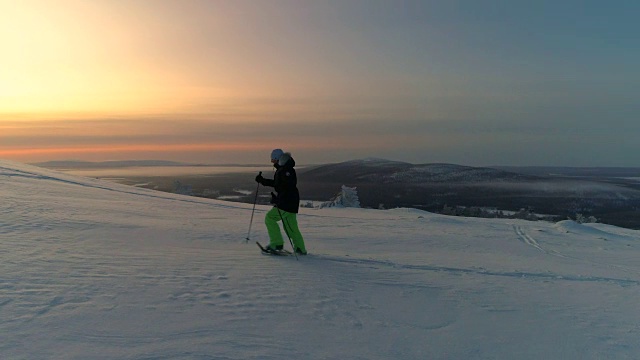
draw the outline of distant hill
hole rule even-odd
[[[486,207],[514,211],[525,209],[542,214],[554,215],[559,219],[574,217],[578,214],[592,215],[606,223],[633,228],[640,228],[640,182],[633,180],[637,169],[612,168],[508,167],[474,167],[451,164],[414,164],[378,159],[362,159],[333,164],[322,165],[299,170],[300,189],[307,199],[316,200],[327,199],[343,185],[357,188],[362,207],[411,207],[437,212],[454,207]]]
[[[559,219],[576,218],[576,214],[595,217],[601,222],[640,230],[640,192],[639,169],[615,168],[512,167],[475,167],[452,164],[417,164],[374,158],[368,158],[337,163],[298,167],[298,185],[303,201],[327,201],[335,196],[343,186],[356,187],[361,207],[380,208],[408,207],[437,212],[477,208],[489,208],[518,212],[524,209],[535,213],[555,216]],[[191,186],[194,195],[252,203],[269,204],[268,188],[258,187],[261,196],[255,197],[255,173],[223,173],[207,175],[132,177],[119,180],[124,183],[174,193],[176,181]],[[137,166],[183,166],[188,164],[163,161],[123,161],[98,163],[84,162],[61,162],[47,163],[47,167],[58,168]],[[470,210],[463,210],[471,216],[478,216]]]
[[[373,159],[369,158],[344,162],[340,163],[323,165],[300,171],[308,178],[312,178],[316,181],[329,181],[334,182],[339,181],[357,183],[383,183],[387,184],[398,183],[407,183],[411,184],[424,183],[440,183],[457,182],[474,183],[500,181],[525,181],[538,178],[533,176],[491,168],[463,166],[452,164],[413,164],[382,159]]]

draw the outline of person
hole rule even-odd
[[[281,149],[274,149],[271,153],[271,162],[276,169],[273,180],[264,178],[260,173],[254,180],[264,186],[273,187],[276,193],[271,193],[272,197],[271,202],[274,206],[265,216],[265,222],[270,240],[267,250],[275,251],[282,250],[284,242],[278,222],[282,221],[285,232],[292,242],[296,253],[302,255],[306,255],[307,253],[303,237],[298,227],[297,216],[299,209],[300,196],[297,186],[297,176],[294,168],[295,162],[290,153],[286,153]]]

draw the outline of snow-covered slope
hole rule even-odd
[[[640,357],[640,232],[602,225],[580,225],[572,222],[550,223],[445,217],[415,210],[302,209],[298,219],[311,255],[299,258],[262,256],[254,244],[245,242],[252,206],[162,193],[67,175],[0,160],[0,352],[2,359],[632,359]],[[251,238],[267,243],[262,218],[268,208],[257,207]]]

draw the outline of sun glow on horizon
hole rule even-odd
[[[191,72],[173,61],[165,59],[163,53],[166,49],[159,49],[153,36],[145,37],[139,30],[152,25],[149,19],[142,18],[131,21],[132,15],[123,14],[116,4],[102,1],[85,2],[72,0],[63,0],[55,6],[41,2],[28,0],[19,2],[0,2],[0,52],[2,59],[0,70],[0,114],[13,114],[25,119],[33,117],[42,118],[52,114],[139,114],[184,112],[201,103],[212,105],[225,102],[237,96],[237,90],[209,83],[194,84]]]
[[[45,148],[47,147],[35,147],[15,149],[4,149],[0,148],[0,157],[5,156],[27,156],[40,155],[63,154],[79,154],[129,152],[133,153],[138,152],[157,152],[174,151],[178,152],[199,151],[211,151],[222,150],[226,151],[237,150],[252,150],[265,148],[265,144],[229,143],[222,143],[221,142],[208,144],[182,144],[156,145],[152,144],[146,145],[115,145],[93,146],[57,147]]]

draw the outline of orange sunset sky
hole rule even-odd
[[[373,1],[61,0],[0,0],[0,158],[20,161],[160,159],[203,163],[259,163],[267,161],[270,150],[277,147],[293,152],[300,163],[332,162],[365,157],[380,157],[417,163],[451,162],[469,165],[554,165],[637,166],[639,124],[637,120],[640,52],[632,34],[640,33],[637,23],[629,14],[639,7],[631,3],[607,5],[583,0],[577,8],[552,2],[440,1]]]

